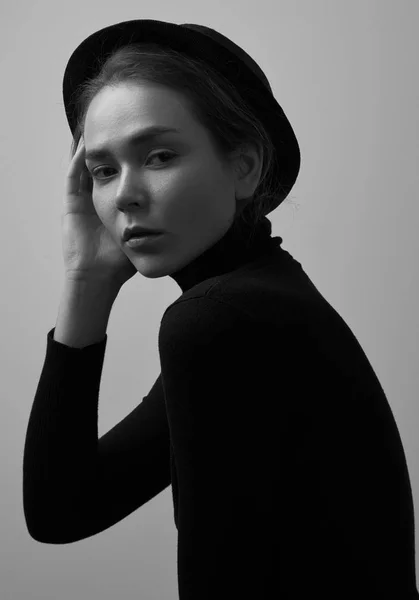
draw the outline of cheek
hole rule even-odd
[[[99,194],[92,193],[92,199],[93,205],[97,215],[104,225],[105,225],[106,219],[106,209],[105,211],[106,203],[102,196],[99,200]]]
[[[211,213],[211,207],[217,192],[217,184],[209,170],[195,163],[186,166],[173,173],[173,177],[169,177],[164,185],[155,190],[156,203],[161,202],[161,208],[165,213],[171,223],[177,224],[181,230],[193,224],[197,224],[200,220],[205,220],[207,215]]]
[[[229,183],[226,179],[225,174],[220,171],[217,165],[207,164],[202,160],[197,164],[190,165],[182,175],[178,182],[179,186],[178,190],[179,194],[188,204],[188,208],[194,212],[197,216],[208,214],[209,215],[219,212],[220,207],[225,207],[226,199],[229,193]]]
[[[115,228],[115,221],[116,217],[112,212],[110,208],[113,205],[103,196],[93,192],[92,195],[92,202],[97,216],[105,228],[111,233],[112,233]]]

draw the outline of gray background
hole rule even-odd
[[[199,23],[217,29],[246,49],[263,68],[299,139],[302,156],[301,172],[287,203],[270,215],[274,234],[284,237],[283,246],[299,261],[324,296],[344,318],[360,342],[380,379],[396,419],[407,456],[417,516],[419,512],[418,311],[419,300],[418,115],[418,38],[419,3],[415,0],[260,0],[162,1],[156,3],[122,0],[118,2],[49,1],[4,3],[0,11],[0,62],[2,76],[0,165],[1,205],[1,349],[2,361],[0,420],[1,509],[0,514],[0,595],[3,600],[116,600],[177,600],[176,536],[170,487],[148,504],[105,532],[75,544],[57,546],[38,543],[29,536],[25,525],[22,502],[22,468],[24,441],[29,415],[45,356],[47,331],[55,325],[63,282],[63,268],[60,224],[65,174],[68,166],[71,136],[65,117],[61,93],[62,77],[69,55],[84,38],[106,25],[137,18]],[[180,288],[168,277],[150,281],[138,274],[122,288],[111,314],[99,406],[99,435],[103,435],[142,400],[160,372],[157,337],[163,310],[180,295]]]

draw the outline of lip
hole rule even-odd
[[[126,240],[125,244],[134,250],[141,249],[145,246],[151,245],[158,241],[164,234],[162,231],[157,233],[137,234]]]
[[[130,227],[126,227],[123,233],[122,238],[122,242],[125,242],[132,237],[143,236],[141,235],[158,234],[163,233],[163,230],[157,230],[144,228],[138,225],[135,225]]]

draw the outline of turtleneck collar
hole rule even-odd
[[[195,285],[211,277],[232,271],[241,266],[257,259],[263,255],[280,246],[283,240],[280,236],[271,238],[272,225],[267,217],[263,217],[254,230],[244,222],[236,220],[223,237],[180,270],[170,275],[179,285],[183,293]]]

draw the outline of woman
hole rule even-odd
[[[206,27],[137,19],[104,28],[83,41],[69,59],[63,82],[65,108],[73,139],[63,223],[63,244],[67,284],[56,326],[48,333],[46,358],[29,420],[24,457],[24,509],[29,534],[40,542],[58,544],[82,540],[116,524],[172,484],[175,523],[178,531],[179,599],[304,599],[312,595],[327,599],[418,598],[415,569],[413,501],[402,441],[384,392],[356,337],[289,253],[281,248],[282,238],[271,238],[271,222],[265,217],[286,198],[298,175],[300,160],[298,142],[261,69],[244,51],[222,35]],[[147,396],[128,416],[97,440],[98,390],[107,340],[106,327],[111,309],[121,286],[138,272],[149,278],[171,276],[183,292],[164,312],[159,333],[161,372]],[[137,237],[134,226],[153,231],[149,237]]]

